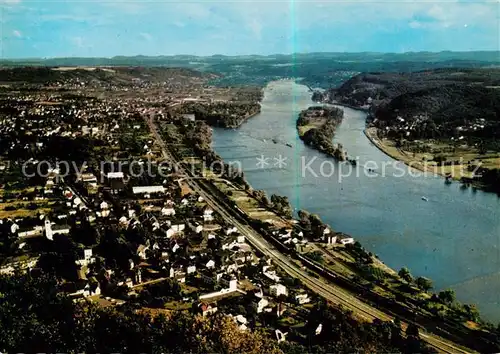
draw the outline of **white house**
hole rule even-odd
[[[194,231],[192,232],[199,233],[203,231],[203,226],[199,224],[195,224],[193,225],[192,225],[191,229]]]
[[[340,241],[343,245],[352,244],[354,243],[354,239],[352,238],[343,238],[345,239],[341,239]]]
[[[214,220],[213,214],[213,210],[212,209],[207,207],[204,211],[203,213],[203,217],[205,222],[209,222]]]
[[[275,271],[264,271],[263,274],[268,278],[273,281],[278,282],[282,279],[277,275]]]
[[[32,229],[29,229],[25,231],[19,231],[18,233],[18,237],[20,238],[27,237],[31,237],[41,235],[43,232],[43,227],[41,226],[36,226]]]
[[[247,324],[248,322],[246,318],[242,315],[238,315],[234,316],[231,316],[235,322],[238,326],[239,330],[244,331],[245,331],[248,329]]]
[[[93,255],[92,249],[85,249],[84,252],[84,259],[90,260],[92,257],[92,253]]]
[[[165,188],[163,186],[159,185],[155,186],[134,186],[133,189],[133,193],[136,194],[148,194],[159,193],[163,193],[165,192]]]
[[[215,305],[205,304],[207,303],[202,303],[199,305],[199,309],[202,314],[204,317],[206,316],[214,313],[217,312],[217,308]]]
[[[19,225],[15,223],[13,223],[10,228],[11,232],[12,234],[13,232],[13,234],[17,232],[19,228]]]
[[[224,242],[226,243],[222,244],[222,250],[229,250],[236,246],[240,245],[239,244],[237,241],[238,240],[234,240],[230,242]]]
[[[176,232],[181,232],[185,230],[185,224],[174,224],[170,227]]]
[[[49,219],[47,217],[44,222],[45,228],[45,234],[48,240],[53,240],[53,235],[51,223]]]
[[[126,225],[128,224],[128,220],[125,216],[121,216],[119,220],[119,223],[125,226]]]
[[[335,244],[337,240],[337,237],[330,234],[326,234],[325,236],[324,234],[324,239],[325,243],[330,244]]]
[[[265,308],[269,305],[269,301],[267,299],[263,298],[258,298],[259,300],[255,302],[254,301],[254,306],[256,310],[257,313],[262,313]]]
[[[207,207],[208,208],[205,208],[203,213],[205,213],[202,215],[211,215],[213,214],[213,210],[211,208]]]
[[[124,177],[124,173],[122,172],[110,172],[105,176],[109,179],[123,179]]]
[[[215,262],[213,260],[209,260],[206,264],[207,265],[205,265],[207,269],[214,268],[215,266]]]
[[[303,304],[311,302],[310,301],[310,299],[307,294],[297,294],[295,297],[295,301],[299,304]]]
[[[274,284],[276,285],[271,285],[269,289],[271,295],[277,297],[281,295],[285,295],[285,297],[288,293],[287,289],[284,285],[280,284]]]
[[[161,210],[161,214],[165,216],[171,216],[175,215],[175,209],[170,207],[171,208],[163,207]]]
[[[196,272],[196,266],[194,265],[190,266],[188,266],[186,272],[187,270],[187,274],[190,274]]]
[[[218,276],[217,278],[218,282],[226,288],[226,290],[231,292],[237,290],[237,286],[238,282],[236,278],[231,276],[227,274],[223,274],[222,276]]]
[[[230,227],[225,230],[225,234],[228,235],[232,234],[233,233],[237,232],[237,228],[234,226],[232,227]]]

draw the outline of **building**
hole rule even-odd
[[[213,210],[210,208],[206,208],[203,213],[203,216],[204,222],[210,222],[214,220],[213,214]]]
[[[215,305],[209,304],[202,302],[204,303],[200,303],[198,307],[199,312],[203,315],[203,317],[210,315],[217,312],[217,308]]]
[[[165,189],[163,186],[159,185],[157,186],[135,186],[131,189],[133,190],[133,194],[148,194],[161,193],[165,193]]]
[[[185,119],[187,119],[191,121],[195,121],[195,114],[184,114],[181,116]]]
[[[310,299],[307,294],[297,294],[295,297],[295,301],[299,304],[305,304],[310,302]]]
[[[224,231],[226,235],[231,235],[229,234],[236,233],[238,231],[236,227],[234,226],[232,227],[227,228],[225,231]]]
[[[169,208],[165,207],[164,206],[161,210],[161,214],[165,216],[171,216],[175,215],[175,209],[170,207]]]
[[[0,274],[3,275],[14,275],[16,271],[19,271],[24,273],[30,270],[36,266],[38,261],[38,257],[33,257],[25,260],[21,260],[8,263],[0,267]]]
[[[110,172],[106,174],[106,177],[108,180],[113,179],[123,179],[124,177],[124,173],[122,172]]]
[[[32,237],[39,236],[43,234],[43,227],[41,226],[35,226],[35,227],[31,229],[27,229],[22,231],[18,231],[18,237],[21,238],[27,238]]]
[[[185,224],[174,224],[170,226],[172,227],[171,228],[175,233],[184,231],[185,229]]]
[[[45,229],[45,234],[48,240],[53,240],[53,235],[51,223],[49,219],[47,218],[45,218],[45,223],[44,221]]]
[[[93,256],[92,249],[84,249],[83,254],[83,258],[79,259],[75,261],[76,264],[82,266],[87,266],[90,264],[94,263],[96,259]]]
[[[269,290],[270,294],[276,297],[283,295],[287,296],[288,294],[287,288],[284,285],[280,284],[276,284],[271,286],[270,286]]]
[[[198,223],[189,223],[188,225],[192,231],[196,233],[201,233],[199,232],[203,231],[203,226]]]
[[[352,238],[343,238],[345,239],[341,239],[340,242],[341,243],[344,245],[351,244],[352,244],[354,243],[354,239]]]
[[[257,301],[254,301],[253,305],[257,313],[262,313],[267,306],[269,305],[269,301],[267,299],[263,298],[256,298]]]
[[[337,240],[337,237],[331,234],[326,234],[325,233],[324,238],[325,243],[330,244],[335,244]]]
[[[236,278],[231,276],[227,274],[222,275],[224,276],[218,277],[218,282],[228,290],[231,291],[236,291],[238,282]]]

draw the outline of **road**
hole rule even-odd
[[[190,188],[204,198],[207,203],[210,207],[224,218],[226,222],[235,226],[241,234],[245,236],[249,243],[263,254],[271,258],[275,265],[283,269],[286,273],[295,278],[300,279],[303,284],[319,295],[332,302],[340,305],[352,311],[358,317],[370,321],[377,319],[384,321],[390,321],[394,319],[391,316],[367,304],[346,291],[336,286],[311,276],[294,262],[291,258],[279,251],[252,228],[239,222],[226,208],[220,201],[200,187],[196,179],[185,179]],[[430,345],[440,352],[447,353],[471,353],[474,351],[462,349],[455,344],[432,334],[426,333],[420,333],[420,337]],[[165,142],[159,133],[152,117],[145,118],[154,137],[161,148],[163,156],[166,160],[176,163],[180,172],[185,175],[189,175],[170,153]],[[402,323],[404,329],[408,324]]]

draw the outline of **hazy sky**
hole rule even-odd
[[[385,52],[459,50],[500,50],[500,1],[430,1],[412,0],[394,1],[276,0],[184,1],[154,0],[0,0],[0,55],[5,58],[80,56],[154,55],[191,54],[201,55],[222,54],[262,54],[329,51],[378,51]]]

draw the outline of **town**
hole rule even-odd
[[[273,322],[271,337],[283,342],[291,327],[304,325],[308,313],[321,299],[251,246],[235,225],[228,223],[198,194],[189,187],[184,178],[163,160],[161,146],[149,130],[146,120],[153,116],[160,121],[196,121],[196,112],[193,103],[224,108],[224,113],[231,109],[232,102],[249,96],[257,105],[260,90],[219,88],[206,85],[207,78],[174,73],[169,81],[152,83],[134,77],[127,85],[89,78],[88,74],[108,75],[113,69],[53,70],[71,75],[43,84],[8,82],[2,88],[2,115],[0,129],[2,136],[0,215],[2,265],[0,271],[2,275],[51,273],[58,277],[58,290],[77,302],[90,301],[104,307],[133,303],[140,304],[143,311],[193,311],[205,317],[218,311],[232,317],[242,331]],[[285,229],[276,227],[275,231],[285,243],[307,245],[303,235],[292,237],[292,227]],[[255,114],[243,112],[238,107],[240,116]]]
[[[301,210],[294,217],[288,198],[253,190],[241,172],[229,168],[211,148],[211,126],[235,127],[259,112],[261,87],[220,87],[209,84],[214,75],[184,69],[76,68],[31,68],[29,80],[22,79],[23,69],[4,69],[1,91],[0,142],[0,250],[2,257],[0,273],[6,276],[52,274],[57,280],[57,291],[78,303],[91,303],[104,308],[135,306],[136,311],[157,315],[182,311],[206,317],[224,315],[232,320],[239,330],[249,332],[260,330],[275,341],[305,344],[311,340],[329,340],[322,327],[332,328],[330,314],[317,318],[318,309],[324,309],[325,299],[336,305],[336,311],[348,321],[381,321],[400,333],[406,330],[405,340],[398,341],[396,346],[422,351],[433,350],[423,345],[416,324],[400,322],[422,306],[421,316],[434,326],[436,318],[459,316],[461,321],[474,321],[478,316],[474,309],[454,305],[453,293],[445,293],[432,297],[428,292],[433,287],[429,279],[418,277],[414,282],[407,269],[395,273],[350,236],[335,231],[315,216]],[[437,348],[456,348],[427,335],[427,344]],[[219,170],[207,170],[206,162],[220,161]]]

